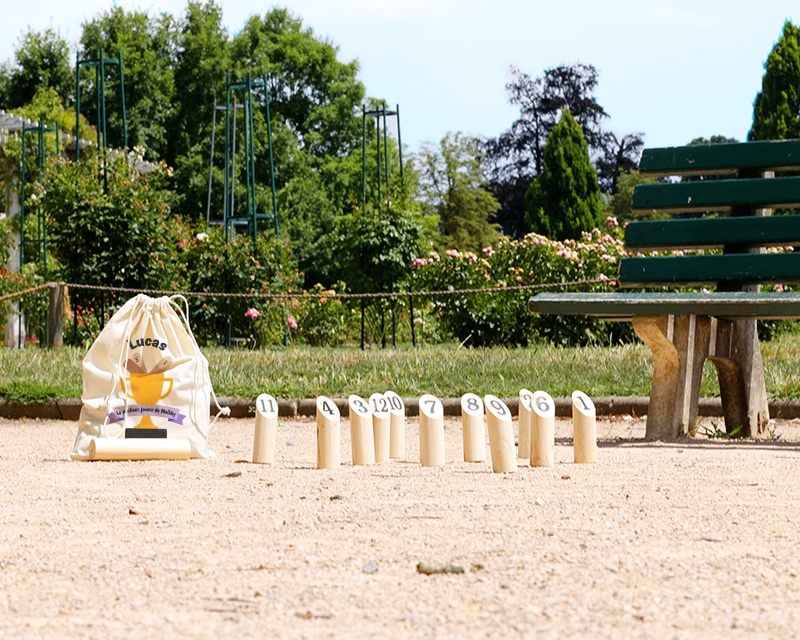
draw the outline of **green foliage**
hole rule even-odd
[[[164,290],[175,289],[179,283],[175,250],[175,227],[170,222],[160,182],[163,178],[163,170],[141,175],[130,168],[141,159],[139,155],[114,154],[108,164],[106,184],[101,180],[97,164],[89,159],[78,163],[60,159],[49,172],[42,202],[49,224],[50,248],[57,263],[57,276],[67,282],[113,287],[125,287]],[[98,298],[94,293],[79,297],[84,305]]]
[[[631,212],[632,197],[635,187],[640,184],[656,184],[658,180],[648,176],[642,176],[638,171],[634,170],[621,174],[617,181],[617,192],[610,197],[608,201],[607,211],[609,215],[616,217],[618,221],[623,222],[638,219],[653,219],[661,217],[668,217],[669,214]]]
[[[769,140],[795,138],[800,137],[800,29],[787,20],[784,25],[781,37],[770,53],[765,64],[765,73],[762,79],[762,88],[755,98],[752,127],[748,135],[748,140]]]
[[[436,296],[431,300],[441,323],[451,335],[470,346],[505,345],[525,345],[540,339],[562,345],[590,344],[611,344],[631,337],[628,325],[603,322],[593,318],[534,315],[527,312],[527,301],[533,291],[501,291],[508,286],[569,282],[598,279],[601,283],[577,287],[582,291],[609,291],[616,276],[618,260],[623,255],[622,230],[610,217],[605,234],[596,229],[584,235],[581,241],[569,240],[560,243],[532,233],[519,241],[502,238],[495,247],[485,247],[479,255],[469,252],[448,251],[443,259],[437,253],[415,260],[411,283],[414,291],[438,291],[499,288],[499,292]],[[575,290],[575,286],[555,286],[559,290]]]
[[[277,293],[293,292],[299,284],[299,277],[287,244],[274,238],[274,234],[266,233],[259,234],[255,248],[250,235],[235,235],[226,243],[222,227],[194,234],[183,228],[184,236],[177,244],[184,286],[191,292],[221,292],[238,294]],[[190,297],[190,313],[197,341],[208,344],[225,343],[228,338],[242,338],[255,345],[274,343],[275,335],[282,335],[283,329],[279,315],[273,312],[274,303],[253,298]],[[254,331],[253,318],[246,314],[253,307],[265,318],[258,324],[266,325]]]
[[[172,121],[175,105],[174,64],[179,41],[174,17],[167,13],[162,13],[151,19],[145,11],[127,11],[117,5],[84,24],[81,39],[81,59],[96,59],[102,49],[104,56],[116,58],[121,53],[123,62],[128,139],[129,146],[142,146],[150,158],[163,159],[168,157],[168,127]],[[108,144],[119,148],[123,147],[122,112],[122,98],[119,67],[108,65],[105,79]],[[99,89],[94,81],[93,68],[88,68],[81,73],[83,81],[81,102],[83,111],[92,122],[97,122],[96,93]]]
[[[343,63],[337,60],[337,50],[332,44],[316,37],[311,29],[285,9],[273,9],[262,17],[253,15],[233,40],[233,63],[239,74],[249,72],[268,75],[274,112],[296,133],[303,146],[316,158],[345,155],[359,141],[361,120],[355,116],[364,96],[364,86],[357,80],[358,62]]]
[[[231,68],[229,37],[222,22],[222,6],[213,2],[189,1],[186,7],[185,16],[181,23],[174,69],[175,99],[174,121],[169,132],[169,152],[165,159],[169,165],[179,164],[175,158],[191,156],[193,147],[202,141],[207,143],[210,139],[215,100],[224,103],[226,74]],[[203,148],[207,166],[208,144]],[[207,178],[207,174],[204,170],[201,175]]]
[[[325,289],[318,284],[309,292],[322,297],[304,300],[302,305],[297,305],[297,319],[299,338],[304,342],[312,346],[322,346],[331,347],[344,345],[354,332],[352,311],[341,299],[336,297],[336,289]],[[337,284],[338,293],[346,293],[346,287],[343,282]]]
[[[542,76],[535,78],[515,68],[510,69],[511,78],[507,86],[510,104],[519,106],[519,115],[510,128],[495,139],[488,139],[484,144],[486,155],[483,161],[490,180],[490,189],[502,206],[496,220],[502,224],[504,233],[518,239],[531,230],[525,218],[525,196],[534,177],[543,171],[545,145],[563,110],[568,110],[580,125],[588,144],[591,159],[595,162],[601,190],[609,195],[615,193],[617,177],[623,172],[637,168],[644,143],[642,132],[619,136],[603,129],[603,121],[608,115],[595,97],[599,75],[592,65],[578,63],[547,69]]]
[[[603,203],[597,180],[597,175],[589,159],[587,144],[580,127],[569,111],[564,111],[560,121],[553,129],[544,148],[544,162],[542,172],[535,178],[527,195],[527,219],[533,231],[554,239],[579,238],[582,232],[587,231],[598,225],[603,209]]]
[[[729,432],[726,431],[718,427],[716,421],[711,421],[711,426],[705,425],[701,425],[695,434],[704,436],[710,439],[739,439],[747,437],[744,431],[743,425],[736,426]]]
[[[410,266],[414,258],[419,252],[420,228],[412,215],[396,212],[383,213],[370,209],[365,212],[345,217],[340,221],[339,234],[339,245],[344,254],[340,256],[340,266],[341,280],[346,280],[351,289],[358,292],[391,292],[410,270]]]
[[[29,287],[25,278],[20,274],[15,272],[11,272],[0,266],[0,296],[21,291]],[[4,327],[6,314],[11,310],[11,301],[6,301],[0,302],[0,327]],[[0,238],[3,238],[4,227],[8,226],[0,222]],[[2,264],[8,264],[7,252],[6,257]],[[2,253],[2,247],[0,247],[0,253]]]
[[[31,102],[36,94],[48,88],[53,89],[61,101],[65,103],[74,93],[74,74],[70,66],[68,44],[52,28],[39,32],[30,30],[22,35],[15,50],[15,64],[7,66],[2,73],[6,78],[5,82],[0,82],[0,98],[5,109],[15,110]]]
[[[75,113],[74,108],[69,108],[53,87],[39,89],[28,104],[16,110],[15,115],[29,119],[36,124],[41,120],[46,127],[58,127],[59,134],[68,133],[75,134]],[[82,116],[81,118],[81,138],[88,141],[96,141],[96,132]],[[46,144],[48,150],[56,149],[55,133],[48,133]]]
[[[52,383],[33,380],[13,380],[5,384],[0,385],[0,396],[4,396],[8,401],[26,405],[46,402],[72,396],[72,389],[60,383]]]
[[[438,149],[426,144],[421,151],[418,160],[425,214],[438,217],[438,226],[444,246],[466,251],[476,251],[495,242],[499,236],[499,226],[489,222],[501,207],[491,193],[485,189],[481,170],[478,140],[455,133],[442,138]]]

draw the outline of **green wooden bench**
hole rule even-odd
[[[640,288],[648,291],[603,293],[542,293],[529,299],[529,310],[534,313],[591,315],[611,320],[628,320],[653,353],[654,367],[646,431],[647,439],[672,439],[688,433],[696,419],[703,362],[710,358],[717,370],[726,430],[741,428],[744,434],[757,435],[765,430],[769,417],[760,347],[757,335],[757,319],[800,318],[800,293],[760,292],[760,284],[800,282],[800,253],[788,248],[800,244],[800,215],[771,216],[771,209],[800,207],[800,177],[775,177],[775,172],[800,170],[800,139],[651,149],[644,151],[640,166],[641,174],[655,176],[723,176],[717,179],[637,185],[631,207],[637,211],[680,212],[720,212],[718,216],[630,222],[625,231],[626,250],[631,254],[620,261],[618,281],[621,288]],[[701,286],[702,290],[682,293],[673,290]],[[648,252],[673,250],[673,255],[648,255]]]

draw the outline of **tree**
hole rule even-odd
[[[15,52],[15,65],[4,65],[5,82],[0,82],[0,96],[6,109],[16,109],[30,103],[37,91],[50,88],[54,89],[64,105],[74,96],[74,74],[69,63],[69,45],[52,29],[47,29],[41,32],[29,31],[21,37]]]
[[[463,250],[477,251],[491,244],[499,237],[498,225],[489,222],[500,207],[492,193],[485,189],[480,167],[479,142],[476,138],[464,137],[457,133],[442,138],[438,150],[429,145],[423,147],[419,156],[421,184],[425,206],[429,213],[438,217],[438,227],[448,247]]]
[[[755,98],[753,116],[753,124],[748,136],[748,140],[774,140],[800,137],[800,29],[787,20],[784,25],[782,36],[772,49],[765,64],[765,73],[762,79],[762,88]]]
[[[177,51],[178,36],[175,19],[166,12],[153,19],[143,11],[128,12],[116,6],[89,22],[83,24],[81,59],[96,59],[102,49],[105,57],[116,57],[121,53],[123,61],[128,138],[129,147],[140,146],[147,150],[149,159],[163,159],[167,157],[168,126],[174,122],[175,92],[173,72]],[[108,146],[119,147],[123,146],[120,75],[117,69],[108,66],[105,82]],[[90,89],[81,97],[82,109],[92,122],[96,122],[94,73],[82,73],[85,87]]]
[[[617,182],[617,191],[609,198],[607,210],[608,214],[614,216],[621,223],[636,219],[669,218],[669,214],[652,213],[648,212],[643,214],[631,212],[632,199],[635,187],[641,184],[654,184],[658,182],[656,178],[642,176],[637,170],[632,170],[621,174]]]
[[[597,175],[589,159],[588,146],[580,127],[569,111],[564,110],[560,120],[549,136],[544,149],[542,171],[534,180],[527,195],[527,219],[533,231],[554,239],[578,238],[581,232],[591,229],[599,224],[603,211],[603,202],[597,179]]]
[[[420,228],[411,215],[399,212],[382,213],[370,208],[368,211],[344,217],[340,223],[341,246],[346,248],[343,254],[341,279],[346,281],[350,289],[359,292],[391,291],[397,283],[401,281],[410,270],[414,258],[419,255]]]
[[[174,185],[180,197],[175,204],[175,211],[196,220],[204,219],[208,205],[208,175],[216,103],[225,104],[227,74],[231,71],[231,43],[222,23],[222,10],[220,5],[212,2],[203,3],[194,1],[189,3],[181,23],[174,74],[175,90],[175,108],[172,115],[173,120],[169,128],[166,163],[175,167]],[[216,150],[212,186],[214,212],[210,215],[214,219],[221,218],[225,135],[224,118],[221,111],[216,113]]]
[[[224,102],[226,87],[226,75],[231,69],[231,43],[222,21],[222,7],[212,2],[190,1],[180,27],[179,43],[174,71],[175,99],[174,125],[171,129],[169,137],[169,154],[164,158],[170,166],[174,166],[176,156],[185,156],[194,145],[202,142],[209,146],[215,101]]]
[[[602,192],[612,195],[616,194],[619,188],[618,182],[621,176],[638,168],[641,155],[644,145],[643,134],[639,133],[627,134],[621,137],[612,132],[608,131],[602,133],[602,147],[599,151],[599,155],[595,162],[600,188]]]
[[[629,134],[621,137],[603,129],[602,124],[607,115],[594,96],[598,81],[598,72],[590,64],[561,65],[545,71],[544,76],[536,79],[518,69],[511,68],[512,79],[506,86],[511,104],[520,106],[520,114],[509,129],[498,137],[485,142],[485,170],[489,180],[489,188],[501,205],[497,218],[505,233],[519,238],[529,230],[525,218],[525,195],[533,178],[542,171],[544,162],[544,147],[550,133],[558,122],[562,110],[568,109],[581,127],[588,144],[590,157],[596,164],[600,186],[604,192],[613,193],[620,172],[637,168],[643,144],[642,134]]]
[[[512,123],[511,128],[496,139],[488,141],[487,152],[490,158],[502,160],[503,164],[495,168],[504,173],[535,175],[543,170],[544,147],[550,133],[557,123],[563,109],[569,109],[582,128],[591,148],[596,146],[601,140],[600,122],[608,115],[592,95],[597,85],[598,73],[592,65],[577,64],[572,66],[564,65],[545,71],[544,76],[535,79],[513,66],[510,70],[512,79],[506,86],[511,104],[520,106],[520,117]]]
[[[358,62],[342,63],[337,58],[338,48],[329,42],[316,37],[312,29],[304,27],[301,19],[294,17],[287,9],[273,9],[263,17],[253,15],[233,40],[233,55],[234,65],[240,75],[250,72],[256,75],[267,75],[273,112],[295,133],[303,148],[309,151],[313,157],[343,156],[360,141],[361,121],[357,114],[365,94],[363,84],[357,80]]]

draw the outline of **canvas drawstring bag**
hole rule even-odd
[[[125,303],[111,318],[84,357],[82,365],[83,384],[81,409],[78,432],[70,457],[75,460],[88,460],[92,438],[123,438],[127,428],[155,428],[167,430],[167,438],[186,438],[191,444],[191,458],[207,458],[216,455],[208,446],[208,435],[211,427],[220,414],[229,415],[229,407],[220,407],[211,384],[207,360],[200,351],[189,326],[187,301],[181,296],[152,298],[140,293]],[[210,421],[210,405],[212,399],[217,409],[214,421]]]

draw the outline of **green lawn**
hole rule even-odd
[[[449,345],[362,351],[356,348],[320,348],[296,347],[256,351],[214,348],[203,350],[210,363],[212,381],[218,395],[251,398],[265,392],[281,398],[303,398],[321,396],[342,397],[354,393],[364,396],[392,389],[405,398],[431,393],[441,397],[455,397],[469,391],[482,395],[488,393],[504,397],[516,396],[521,388],[542,389],[554,396],[566,396],[577,388],[592,396],[648,395],[652,363],[648,349],[642,343],[618,347],[557,348],[540,345],[516,349],[470,349]],[[0,349],[0,394],[17,401],[30,402],[81,395],[81,362],[85,351],[68,348],[50,351],[37,348],[19,350]],[[768,393],[772,399],[800,399],[800,335],[786,335],[762,345]],[[701,395],[714,397],[718,392],[712,365],[707,363]]]

